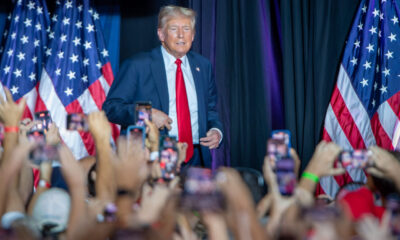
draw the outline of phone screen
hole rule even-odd
[[[52,121],[49,111],[40,111],[42,112],[37,112],[34,114],[35,118],[35,121],[41,122],[42,125],[45,130],[48,130],[49,126],[51,125]]]
[[[145,139],[146,135],[144,127],[138,126],[129,126],[127,130],[127,138],[128,142],[133,143],[141,144],[144,149],[145,143]]]
[[[58,153],[57,146],[53,145],[39,144],[30,152],[30,154],[29,158],[33,164],[39,165],[43,162],[46,162],[59,161],[59,157]]]
[[[343,168],[350,169],[356,169],[356,168],[360,169],[364,169],[370,166],[370,161],[369,157],[370,157],[372,153],[368,150],[362,149],[357,149],[359,150],[349,151],[343,151],[339,156],[339,162]]]
[[[88,130],[87,116],[85,114],[81,113],[73,113],[67,115],[67,129],[71,131],[80,131],[87,132]]]
[[[193,211],[219,211],[224,209],[225,204],[225,200],[222,194],[218,189],[214,181],[213,175],[211,169],[197,168],[193,167],[188,169],[186,177],[184,183],[184,189],[182,193],[181,202],[181,207],[186,210]]]
[[[282,158],[276,162],[276,167],[275,171],[277,176],[278,186],[281,194],[287,196],[288,196],[292,195],[296,186],[296,176],[294,171],[295,165],[294,161],[293,159],[289,157],[284,157],[286,158]]]
[[[176,138],[172,137],[162,137],[160,141],[160,145],[159,162],[160,165],[162,178],[165,180],[171,180],[176,177],[177,164],[179,157],[177,149],[177,143]]]
[[[273,139],[283,140],[288,147],[288,155],[290,155],[291,141],[291,134],[289,130],[285,130],[286,129],[282,130],[276,130],[272,131],[271,136],[272,140]]]
[[[147,119],[151,121],[152,119],[151,111],[152,107],[151,102],[137,102],[135,105],[135,125],[140,126],[145,126],[145,121],[143,120]]]
[[[267,143],[267,152],[269,159],[269,163],[271,167],[272,170],[275,170],[276,164],[276,162],[280,160],[280,159],[289,156],[287,155],[288,151],[288,147],[286,143],[285,143],[283,139],[269,139]]]
[[[27,132],[27,137],[29,141],[38,143],[40,144],[45,143],[45,134],[43,129],[38,129],[34,126],[31,130]]]

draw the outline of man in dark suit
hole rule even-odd
[[[113,83],[103,107],[110,122],[120,124],[124,128],[135,123],[135,102],[142,101],[152,101],[152,120],[162,130],[167,128],[169,135],[177,136],[179,141],[188,143],[186,165],[211,167],[211,155],[209,149],[217,148],[222,140],[222,126],[216,108],[217,96],[211,63],[205,58],[190,50],[195,34],[195,12],[191,9],[174,6],[167,6],[160,9],[158,24],[158,35],[162,46],[155,48],[150,52],[138,54],[123,63],[119,76]]]

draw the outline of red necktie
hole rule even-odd
[[[186,142],[188,145],[185,162],[186,164],[190,160],[193,155],[193,144],[191,124],[190,114],[185,84],[181,67],[182,60],[178,59],[174,62],[177,64],[176,79],[176,104],[177,120],[178,130],[179,142]]]

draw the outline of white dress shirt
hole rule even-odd
[[[172,120],[171,129],[169,132],[169,136],[176,136],[179,141],[177,121],[176,104],[176,74],[177,66],[175,62],[176,58],[170,54],[161,45],[161,49],[164,62],[167,80],[169,99],[169,111],[168,115]],[[186,55],[181,58],[181,67],[183,74],[188,100],[192,130],[193,144],[199,144],[198,110],[197,97],[195,85],[189,62],[189,61]]]

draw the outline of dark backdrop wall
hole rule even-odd
[[[216,78],[220,99],[220,111],[225,127],[226,139],[223,151],[218,151],[213,155],[220,159],[224,159],[232,166],[249,167],[257,169],[261,169],[265,153],[266,141],[272,128],[283,128],[281,89],[279,84],[280,74],[279,70],[281,51],[278,30],[279,21],[272,16],[277,2],[260,0],[246,1],[241,0],[219,1],[208,0],[204,1],[191,0],[190,5],[198,14],[198,21],[197,38],[194,43],[194,49],[210,59],[214,65]]]
[[[286,127],[291,130],[293,144],[298,152],[302,159],[302,169],[306,165],[311,157],[316,145],[321,139],[325,114],[331,97],[347,36],[350,30],[354,15],[360,2],[359,0],[281,0],[282,37],[283,47],[283,78],[284,100]]]
[[[158,13],[161,7],[170,4],[188,7],[188,0],[157,0],[135,1],[124,1],[120,0],[121,12],[121,31],[120,50],[120,63],[134,54],[150,50],[155,47],[160,45],[157,35]]]

